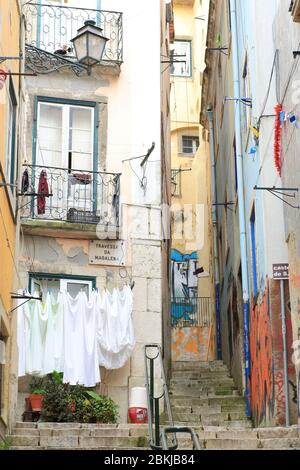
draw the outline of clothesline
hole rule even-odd
[[[72,385],[78,383],[90,388],[100,382],[100,375],[99,366],[103,366],[109,370],[123,367],[132,354],[135,344],[132,316],[132,290],[126,285],[122,290],[115,288],[111,294],[107,289],[101,294],[94,290],[88,299],[85,292],[79,292],[74,299],[68,292],[59,292],[56,298],[48,292],[44,303],[32,299],[18,309],[19,377],[27,374],[43,376],[56,370],[63,373],[63,381]]]

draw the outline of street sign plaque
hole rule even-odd
[[[273,264],[273,279],[278,280],[290,279],[289,278],[289,264],[287,263],[276,263],[278,264]]]

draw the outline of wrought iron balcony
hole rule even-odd
[[[21,192],[19,196],[19,209],[22,219],[59,220],[71,223],[99,225],[110,230],[119,227],[120,174],[114,173],[84,171],[34,165],[23,165],[23,171]]]
[[[80,66],[74,69],[75,57],[72,47],[71,39],[76,36],[78,29],[83,26],[85,21],[89,20],[93,20],[103,29],[103,33],[109,40],[107,43],[103,56],[102,63],[106,65],[112,65],[121,64],[123,60],[123,30],[122,13],[118,12],[45,4],[37,2],[31,0],[23,5],[23,11],[25,18],[26,66],[31,70],[38,73],[46,73],[66,67],[73,68],[74,72],[79,74],[80,70]]]
[[[211,303],[211,299],[207,297],[200,297],[188,298],[180,297],[176,297],[171,300],[171,321],[172,327],[179,328],[193,326],[207,327],[211,325],[212,320]]]

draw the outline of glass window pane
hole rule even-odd
[[[79,283],[67,282],[67,291],[74,299],[78,294],[78,293],[82,291],[86,293],[87,297],[89,297],[89,285],[85,283]]]
[[[92,126],[92,116],[93,110],[88,108],[70,107],[69,130],[69,152],[72,152],[72,168],[85,171],[91,171],[93,167],[92,162],[93,137]]]
[[[191,41],[174,41],[174,48],[172,52],[173,58],[174,58],[174,62],[171,67],[171,75],[177,76],[190,77],[191,75]]]
[[[40,164],[53,167],[62,165],[62,118],[63,110],[62,106],[57,106],[41,103],[40,106],[39,120],[37,138],[37,164]]]
[[[197,151],[199,147],[199,137],[193,136],[183,136],[182,139],[182,152],[188,154],[195,154]]]

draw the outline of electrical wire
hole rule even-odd
[[[284,101],[290,84],[293,77],[298,67],[299,63],[300,56],[299,55],[295,58],[297,59],[293,59],[293,63],[290,69],[290,71],[288,77],[286,81],[286,84],[284,89],[283,96],[281,100],[281,104],[283,104]],[[298,45],[297,51],[299,51],[300,47],[300,42]]]
[[[272,86],[274,72],[278,58],[278,54],[279,52],[280,51],[276,50],[273,61],[269,83],[267,88],[267,92],[263,103],[262,110],[258,119],[258,126],[260,122],[263,115],[265,111],[270,93],[271,89],[271,84]],[[277,101],[279,101],[278,99],[278,95],[277,97]]]

